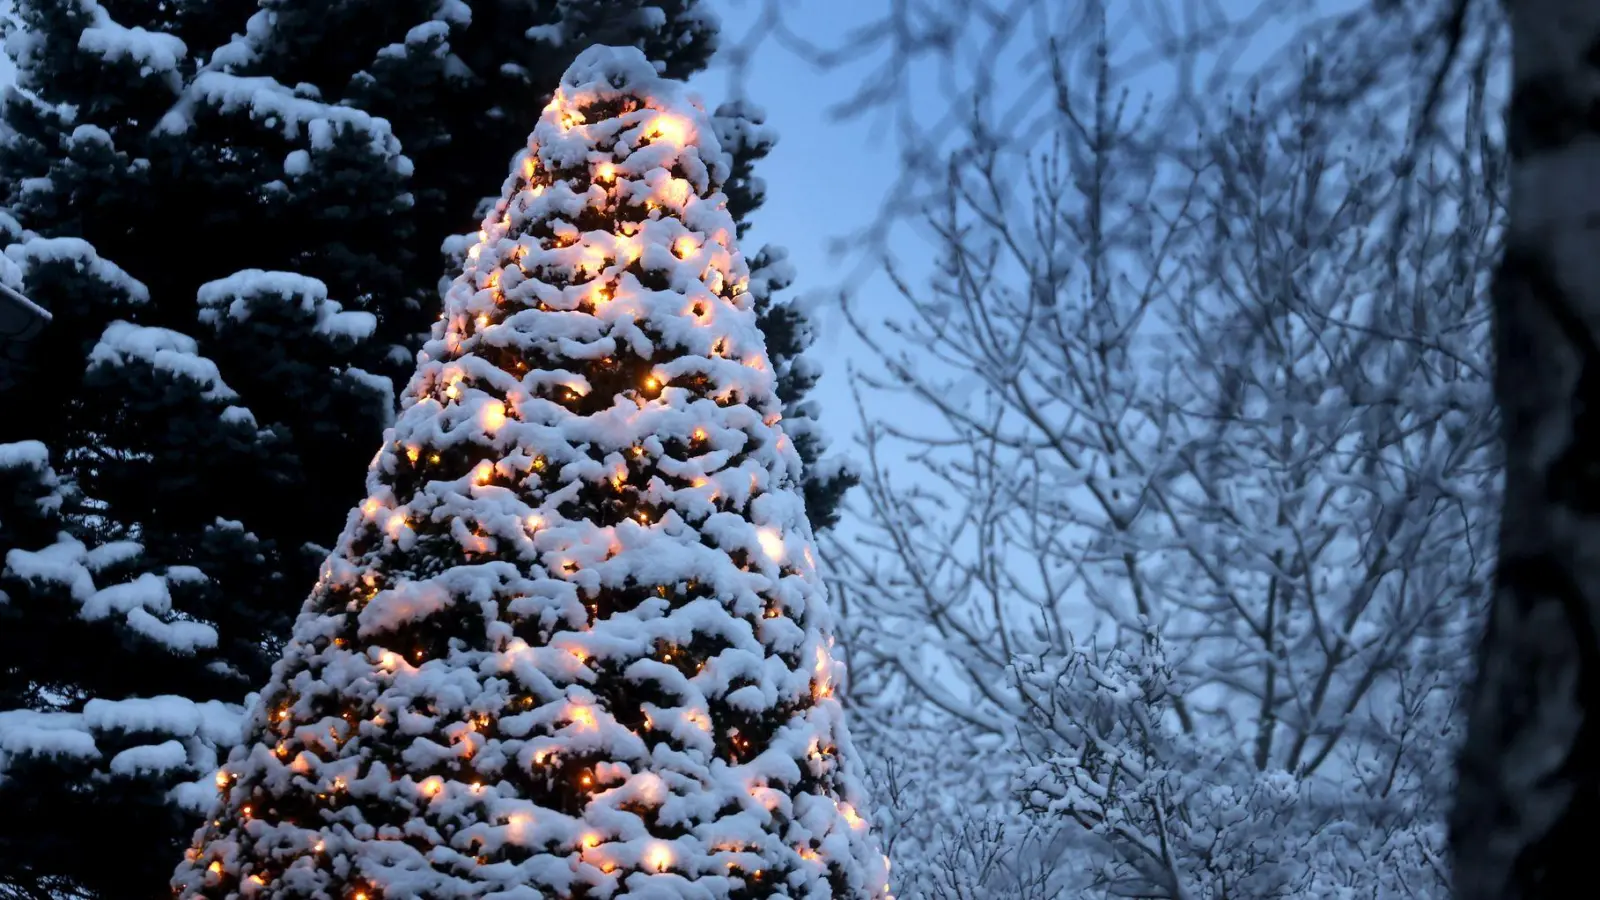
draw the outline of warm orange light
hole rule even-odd
[[[654,376],[648,376],[644,382],[646,388],[653,391],[658,389],[661,385],[660,380]]]
[[[225,787],[229,784],[231,779],[227,772],[223,771],[219,771],[216,776],[216,785],[220,788]]]
[[[581,663],[586,662],[587,658],[588,658],[586,652],[580,648],[571,648],[570,653]]]
[[[819,859],[819,857],[815,850],[809,847],[801,847],[803,848],[798,848],[800,857],[809,861],[815,861]]]
[[[527,517],[525,521],[526,527],[531,531],[536,530],[542,527],[544,523],[543,518],[536,514]]]
[[[364,502],[362,507],[364,514],[369,517],[375,516],[378,511],[381,507],[380,501],[375,498],[370,498]]]
[[[487,461],[482,461],[474,468],[474,481],[480,485],[486,485],[491,481],[494,473],[494,466]]]
[[[866,823],[864,819],[859,815],[851,805],[847,804],[840,804],[840,811],[853,829],[859,829],[865,827]]]
[[[593,782],[592,776],[588,774],[584,774],[579,778],[580,785],[586,788],[592,786]]]
[[[409,461],[413,463],[417,462],[420,455],[420,450],[416,447],[408,447],[406,450],[406,455]]]
[[[767,557],[774,562],[781,561],[784,555],[785,549],[783,538],[778,530],[770,528],[763,528],[758,531],[758,538],[761,548]]]
[[[673,857],[670,847],[664,844],[655,844],[647,851],[646,858],[647,864],[658,872],[664,871],[671,865]]]
[[[702,477],[697,477],[691,480],[691,486],[695,488],[700,488],[705,486],[709,483],[707,479]]]
[[[706,430],[702,427],[696,427],[692,433],[692,436],[695,441],[700,442],[707,440],[708,434]]]
[[[214,861],[207,867],[208,871],[215,875],[220,875],[222,872],[222,864],[218,861]]]
[[[614,164],[608,162],[600,165],[597,170],[596,175],[596,180],[603,182],[610,182],[615,176],[616,172]]]
[[[523,174],[525,179],[532,179],[537,170],[537,158],[531,154],[523,161]]]
[[[496,400],[486,403],[483,409],[483,423],[486,429],[491,431],[497,430],[505,425],[507,418],[505,405],[501,401]]]
[[[570,716],[573,722],[581,728],[591,728],[596,727],[597,723],[593,711],[589,708],[585,706],[574,706],[571,712]]]
[[[649,133],[650,138],[663,140],[680,145],[686,142],[688,135],[688,125],[680,118],[668,115],[663,115],[655,119],[651,126]]]
[[[258,886],[264,886],[266,883],[265,879],[259,874],[252,874],[249,879],[251,882]]]
[[[583,835],[581,841],[581,845],[586,849],[594,849],[601,843],[600,836],[592,831]]]
[[[675,254],[680,258],[687,258],[695,253],[698,249],[698,245],[692,237],[686,235],[677,239],[673,248]]]
[[[489,315],[483,314],[477,317],[476,322],[477,328],[481,330],[488,327],[490,323]]]
[[[441,778],[437,776],[431,776],[420,783],[419,787],[424,795],[431,798],[437,795],[441,792],[443,786],[443,782]]]

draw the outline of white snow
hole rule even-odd
[[[224,383],[215,363],[199,354],[197,341],[171,329],[136,325],[120,320],[109,325],[88,357],[90,365],[126,366],[138,362],[157,370],[193,382],[202,389],[202,397],[209,400],[232,400],[238,395]]]
[[[370,338],[376,332],[377,320],[373,314],[362,311],[347,311],[336,301],[328,299],[326,285],[320,280],[295,273],[249,269],[202,285],[196,293],[201,308],[197,319],[219,331],[229,319],[238,322],[248,321],[255,309],[268,305],[287,305],[315,319],[314,331],[325,336],[360,341]]]
[[[80,0],[81,4],[92,5],[93,24],[81,31],[78,43],[79,49],[95,54],[109,62],[131,60],[141,65],[142,72],[173,72],[187,55],[187,47],[180,38],[160,32],[152,32],[140,27],[125,27],[113,21],[104,8],[91,0]]]
[[[293,177],[301,177],[311,172],[311,158],[308,151],[300,149],[293,151],[287,155],[283,164],[284,174]]]
[[[118,289],[133,303],[141,304],[149,302],[148,289],[113,263],[99,257],[92,245],[82,239],[69,237],[51,238],[28,236],[23,240],[5,247],[5,256],[26,272],[35,266],[52,263],[72,263],[77,271],[85,272]]]
[[[79,718],[70,714],[40,712],[29,710],[0,711],[0,778],[4,777],[8,758],[20,756],[68,756],[78,758],[94,758],[100,755],[91,735],[81,729]]]
[[[172,618],[167,578],[146,572],[131,580],[96,588],[95,575],[107,567],[137,556],[143,549],[134,542],[115,542],[88,551],[82,543],[63,533],[54,544],[39,551],[12,549],[5,556],[5,570],[17,578],[63,586],[80,605],[76,615],[87,621],[101,621],[117,615],[132,630],[180,654],[216,646],[218,637],[215,629],[207,624]],[[192,582],[199,572],[188,567],[175,567],[168,577]]]
[[[119,753],[110,760],[109,768],[112,773],[127,776],[154,773],[161,773],[188,765],[188,755],[183,745],[176,741],[167,741],[160,744],[132,747]]]

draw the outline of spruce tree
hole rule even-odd
[[[229,38],[255,2],[156,3],[145,0],[22,0],[16,8],[25,28],[11,37],[20,86],[6,94],[0,158],[0,236],[7,278],[56,318],[0,376],[0,400],[21,413],[0,419],[0,474],[12,499],[0,530],[0,891],[123,897],[164,892],[172,860],[210,801],[218,748],[235,743],[245,694],[264,681],[331,535],[362,488],[356,477],[390,418],[393,389],[372,373],[385,364],[384,304],[404,296],[390,262],[406,260],[390,241],[406,235],[405,161],[387,127],[364,112],[323,103],[306,92],[205,69],[206,48]],[[126,838],[102,853],[82,852],[85,819]]]
[[[674,896],[847,898],[887,896],[886,864],[869,837],[855,759],[835,692],[842,673],[831,651],[830,621],[799,490],[800,460],[787,435],[722,185],[729,173],[708,115],[684,101],[636,49],[590,48],[575,62],[535,130],[457,279],[368,478],[369,498],[355,509],[249,722],[250,735],[219,774],[224,799],[174,877],[180,895],[375,898]]]

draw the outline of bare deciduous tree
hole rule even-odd
[[[965,765],[967,797],[1014,829],[1067,828],[1075,872],[1107,895],[1169,898],[1441,895],[1448,878],[1442,833],[1458,684],[1492,554],[1484,539],[1496,492],[1487,356],[1486,275],[1497,250],[1501,162],[1484,123],[1483,85],[1440,116],[1452,139],[1417,149],[1376,134],[1358,145],[1324,126],[1325,63],[1312,57],[1294,102],[1235,112],[1185,154],[1148,152],[1168,136],[1117,93],[1104,50],[1086,83],[1055,67],[1045,132],[1019,147],[978,107],[931,216],[938,270],[929,284],[897,278],[910,317],[882,324],[850,319],[883,365],[859,384],[904,414],[862,424],[867,471],[855,531],[847,526],[827,547],[851,623],[855,698],[937,738],[922,758]],[[898,853],[928,873],[948,873],[960,854],[940,853],[939,827],[908,827]],[[917,753],[901,731],[895,754]]]

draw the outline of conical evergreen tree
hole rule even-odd
[[[308,544],[326,540],[361,491],[354,478],[390,418],[393,389],[369,372],[384,364],[383,307],[402,287],[383,261],[405,258],[386,242],[406,225],[405,160],[382,122],[270,83],[203,71],[204,48],[230,37],[255,0],[165,4],[141,0],[22,0],[16,8],[26,28],[12,36],[20,87],[6,93],[0,167],[5,275],[56,319],[0,377],[0,400],[21,413],[0,419],[0,474],[14,499],[0,531],[0,891],[120,897],[164,894],[175,855],[212,799],[217,749],[237,742],[245,692],[263,682],[324,551]],[[85,819],[122,838],[102,853],[83,852]]]
[[[853,753],[834,692],[840,673],[798,484],[801,463],[787,436],[722,187],[728,172],[708,115],[683,101],[637,50],[589,49],[569,70],[450,292],[395,426],[369,471],[369,498],[354,511],[239,746],[223,771],[224,801],[175,876],[183,897],[668,897],[885,897],[886,865],[867,832]]]

